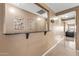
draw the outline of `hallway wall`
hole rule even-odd
[[[5,4],[5,18],[4,29],[4,33],[19,33],[17,32],[21,33],[32,32],[42,31],[46,31],[46,26],[47,28],[46,24],[47,24],[45,19],[42,17],[37,15],[25,10],[15,6],[11,4]],[[20,25],[20,23],[21,23],[21,24]],[[19,25],[18,26],[18,24],[19,24]],[[7,28],[7,26],[8,26],[8,27]],[[9,30],[8,31],[8,29],[9,29]]]
[[[14,35],[0,35],[0,55],[41,55],[49,48],[54,44],[56,43],[53,39],[53,34],[51,32],[47,33],[47,34],[45,37],[43,33],[39,33],[31,34],[30,35],[29,39],[26,39],[24,34]]]
[[[25,34],[10,35],[4,35],[1,33],[3,29],[2,30],[3,26],[3,19],[1,19],[1,17],[3,17],[2,13],[3,14],[2,12],[4,7],[2,9],[2,5],[5,6],[2,4],[0,4],[1,7],[0,8],[0,55],[31,55],[29,56],[33,55],[32,56],[34,55],[38,56],[36,55],[41,55],[45,52],[51,47],[55,44],[57,44],[55,43],[59,40],[55,40],[59,37],[55,37],[57,36],[52,32],[56,32],[52,29],[52,30],[48,32],[46,36],[45,37],[43,32],[37,33],[31,33],[28,40],[27,38],[26,40],[26,38]],[[58,24],[59,25],[57,22],[56,26]],[[53,24],[50,25],[53,26]],[[62,38],[62,35],[61,36]]]

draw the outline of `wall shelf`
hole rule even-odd
[[[34,32],[22,33],[8,33],[3,35],[14,35],[21,34],[25,34],[27,40],[28,39],[29,39],[30,34],[33,33],[37,33],[44,32],[44,35],[46,35],[48,31],[37,31],[39,32]]]

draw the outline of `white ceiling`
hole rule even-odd
[[[76,17],[76,12],[74,11],[71,12],[60,15],[59,14],[60,18],[62,16],[63,19],[72,18],[72,17]]]
[[[51,19],[55,20],[64,19],[72,18],[75,17],[76,19],[76,13],[77,12],[74,11],[64,14],[58,16],[54,16],[50,19],[53,20]],[[74,19],[69,19],[72,20],[76,20]]]
[[[48,7],[49,7],[56,13],[64,10],[67,9],[77,6],[79,6],[79,3],[47,3]],[[18,6],[18,7],[31,12],[37,14],[36,12],[42,9],[33,3],[12,3],[17,6]]]
[[[46,13],[44,15],[43,14],[41,14],[42,15],[38,14],[37,12],[41,10],[44,10],[33,3],[12,3],[14,5],[22,9],[24,9],[25,10],[35,14],[42,16],[46,18],[47,16],[46,16]],[[44,15],[45,15],[45,16]]]
[[[79,6],[79,3],[47,3],[48,6],[56,13],[64,10],[67,9],[74,7]]]
[[[14,5],[18,7],[27,11],[29,11],[33,13],[37,13],[35,12],[41,10],[41,8],[32,3],[13,3]]]
[[[47,3],[48,6],[56,13],[64,10],[70,8],[77,6],[79,6],[79,3]],[[13,3],[14,5],[20,8],[33,13],[39,15],[37,12],[37,11],[42,10],[42,9],[33,3]],[[63,14],[70,17],[75,15],[75,12],[70,12],[72,13]],[[40,15],[40,16],[47,17],[46,14],[42,14],[44,15]]]

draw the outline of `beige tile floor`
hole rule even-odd
[[[64,40],[63,40],[53,49],[48,53],[47,54],[46,56],[76,56],[75,41],[75,39],[73,38],[64,38]]]
[[[52,25],[51,30],[53,32],[54,36],[53,40],[54,39],[56,41],[62,40],[61,41],[55,48],[54,48],[45,55],[47,56],[76,56],[77,54],[76,55],[75,42],[75,38],[65,37],[64,34],[64,30],[62,25],[60,25],[61,23],[60,21],[60,24],[58,20],[57,22],[56,22]],[[52,46],[54,46],[53,44]],[[58,26],[58,24],[59,24],[59,25]]]

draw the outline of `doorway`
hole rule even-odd
[[[73,51],[75,51],[74,53],[76,54],[76,12],[75,11],[71,11],[73,12],[70,12],[63,15],[67,17],[63,18],[62,19],[62,20],[64,24],[64,31],[65,39],[64,40],[65,48],[69,49]]]

